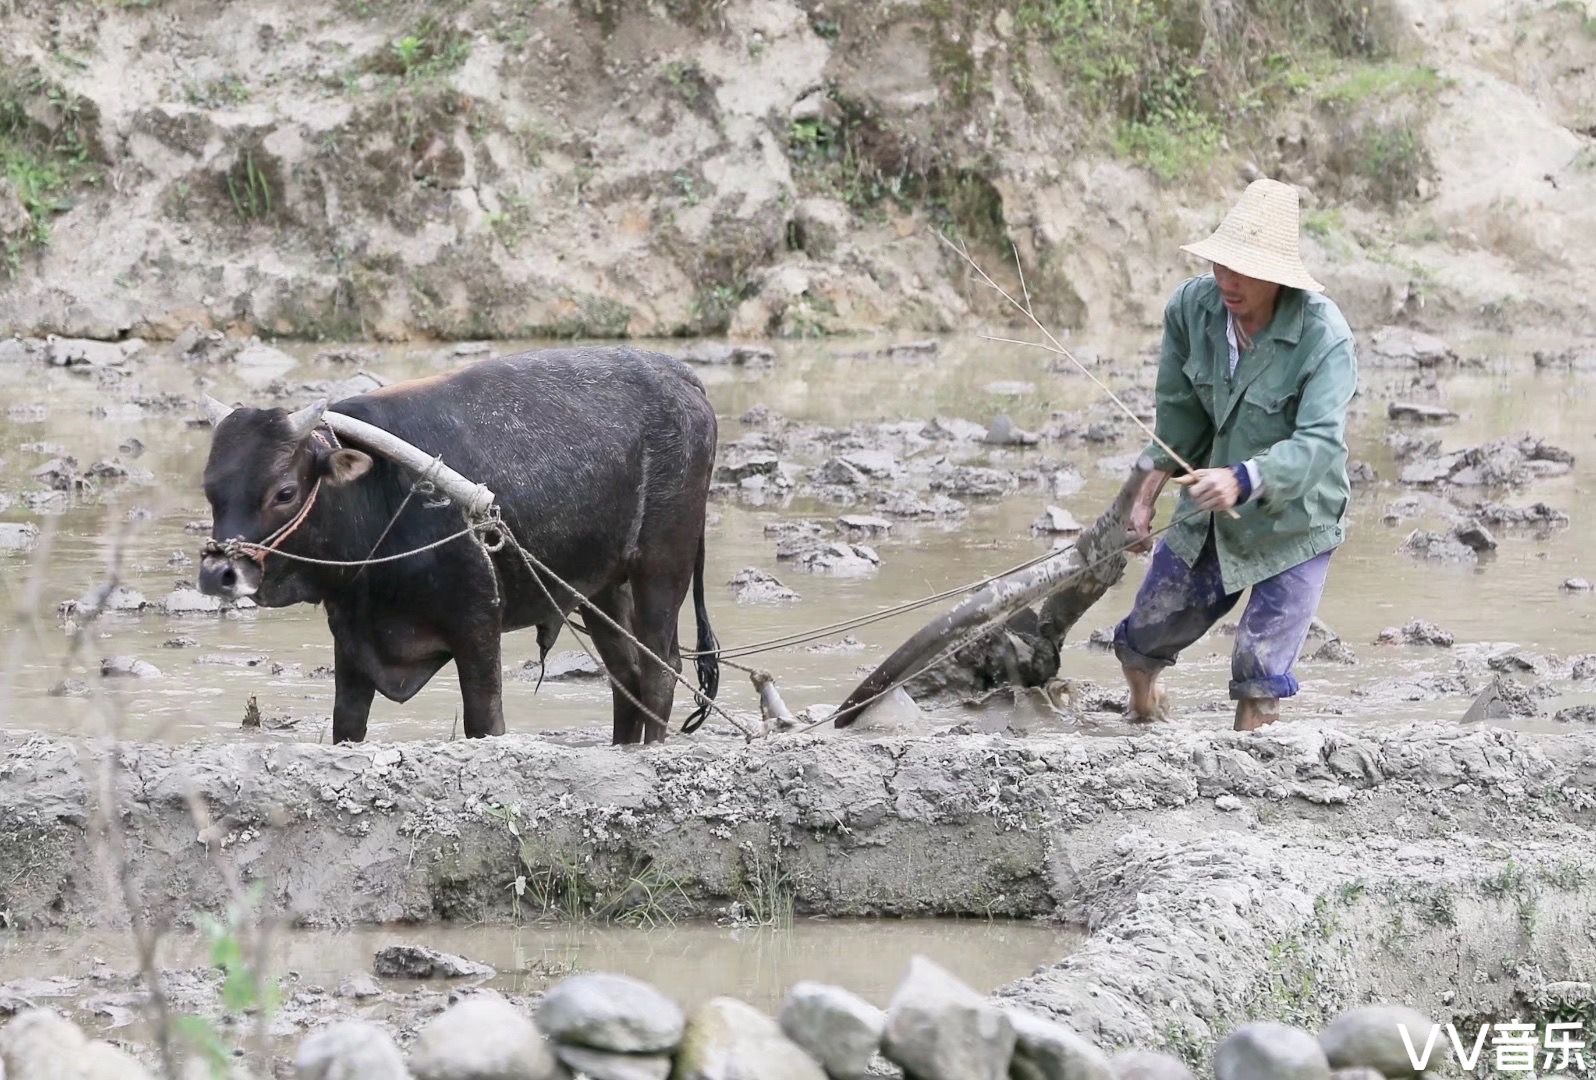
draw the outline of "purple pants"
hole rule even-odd
[[[1195,566],[1190,568],[1160,540],[1130,614],[1115,628],[1115,653],[1124,667],[1156,671],[1173,665],[1179,653],[1196,641],[1237,604],[1241,593],[1225,593],[1212,533]],[[1318,607],[1326,581],[1332,551],[1328,551],[1253,586],[1233,648],[1230,696],[1232,700],[1285,698],[1297,694],[1300,685],[1291,673]]]

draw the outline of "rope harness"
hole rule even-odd
[[[265,559],[272,555],[295,562],[330,568],[355,568],[358,576],[368,567],[404,560],[470,537],[487,562],[494,587],[494,607],[502,606],[501,576],[494,557],[507,547],[514,551],[545,598],[589,658],[604,672],[612,687],[662,730],[669,723],[638,699],[589,648],[583,638],[592,636],[590,627],[575,623],[554,597],[544,578],[570,594],[576,607],[585,608],[590,622],[594,616],[693,695],[699,712],[683,724],[682,732],[691,733],[712,710],[752,742],[757,733],[687,681],[672,663],[657,654],[578,589],[533,555],[508,527],[497,504],[476,518],[463,516],[464,527],[440,539],[402,552],[379,557],[375,554],[416,495],[426,496],[425,509],[439,509],[452,505],[448,497],[437,497],[432,477],[442,460],[440,454],[412,485],[365,558],[353,560],[322,559],[283,550],[282,545],[303,525],[315,506],[323,479],[317,479],[303,505],[291,520],[259,542],[235,538],[207,540],[201,552],[233,558],[249,558],[264,570]],[[727,647],[708,652],[681,650],[679,655],[689,658],[714,656],[727,666],[769,680],[769,673],[738,663],[731,659],[784,649],[889,619],[982,588],[1011,574],[1028,569],[1062,553],[1053,549],[994,575],[855,618],[738,647]],[[855,706],[861,711],[995,631],[990,621],[969,631],[924,664]],[[1105,563],[1123,555],[1141,543],[1135,539],[1087,563],[1061,580],[1056,588],[1063,589]],[[1206,511],[1193,511],[1149,533],[1149,540]],[[333,432],[319,428],[312,434],[334,449],[342,448]],[[830,714],[797,730],[800,735],[830,721]]]

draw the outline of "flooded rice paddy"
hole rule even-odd
[[[202,615],[128,614],[103,617],[77,643],[57,607],[103,583],[115,559],[119,580],[154,602],[193,577],[209,515],[198,483],[210,436],[192,405],[202,386],[225,400],[279,404],[266,389],[350,378],[359,367],[394,381],[471,362],[444,345],[371,347],[358,365],[315,359],[319,346],[286,346],[293,368],[182,363],[154,344],[116,380],[30,362],[0,366],[0,522],[35,522],[40,534],[31,554],[0,554],[0,698],[5,726],[76,735],[112,730],[132,739],[328,739],[333,692],[330,636],[319,608]],[[1596,651],[1596,595],[1563,592],[1564,579],[1596,576],[1583,504],[1596,476],[1586,375],[1535,370],[1525,343],[1483,339],[1452,344],[1484,363],[1441,371],[1438,387],[1415,389],[1412,369],[1366,369],[1352,424],[1353,459],[1373,465],[1381,480],[1355,490],[1348,543],[1337,553],[1321,615],[1356,652],[1359,664],[1303,663],[1304,693],[1288,716],[1326,716],[1354,725],[1461,716],[1468,698],[1405,693],[1405,682],[1511,646],[1562,657]],[[1056,496],[1032,487],[997,499],[967,499],[968,517],[950,523],[897,522],[890,537],[874,542],[883,562],[876,574],[861,578],[829,577],[778,560],[766,526],[789,519],[830,520],[851,509],[807,499],[715,500],[708,552],[711,616],[722,643],[733,646],[866,613],[982,577],[1036,555],[1052,542],[1029,527],[1050,502],[1086,524],[1104,507],[1142,441],[1127,430],[1116,442],[1063,441],[981,452],[999,468],[1074,467],[1084,480],[1078,492]],[[1047,354],[965,337],[945,339],[935,357],[881,356],[882,341],[781,342],[773,365],[700,367],[720,417],[723,445],[751,431],[738,418],[758,404],[791,421],[831,426],[950,417],[988,424],[1001,413],[1034,431],[1054,414],[1102,410],[1101,393],[1080,374],[1049,370]],[[1451,448],[1527,430],[1573,452],[1574,471],[1501,498],[1518,505],[1541,500],[1571,515],[1572,526],[1545,533],[1498,529],[1499,549],[1476,563],[1421,562],[1398,548],[1423,518],[1383,523],[1387,505],[1412,491],[1396,483],[1385,404],[1401,398],[1443,405],[1462,415],[1458,422],[1428,430]],[[855,631],[856,647],[787,649],[765,657],[790,707],[835,702],[924,616],[911,615]],[[537,654],[531,634],[506,640],[505,716],[510,730],[607,727],[610,693],[598,679],[543,682],[515,670]],[[408,705],[376,702],[369,738],[394,740],[447,737],[454,729],[459,700],[450,667]],[[1168,680],[1177,706],[1189,713],[1224,713],[1230,640],[1217,632],[1196,646]],[[1126,611],[1141,573],[1132,569],[1071,635],[1063,675],[1113,685],[1118,674],[1111,655],[1085,643],[1089,630],[1110,626]],[[34,470],[65,453],[80,464],[119,460],[132,475],[100,482],[93,493],[43,492]],[[794,604],[739,604],[727,582],[745,566],[766,569],[802,595]],[[1110,385],[1128,390],[1152,385],[1148,341],[1127,341],[1099,368]],[[1372,645],[1378,632],[1418,617],[1455,633],[1456,650]],[[110,657],[136,657],[160,672],[145,678],[100,678],[100,661]],[[742,677],[729,672],[722,697],[733,707],[754,711],[757,699]],[[240,732],[240,720],[253,696],[266,723],[260,731]],[[1107,712],[1081,730],[1117,735],[1127,726]],[[1542,717],[1492,721],[1555,731],[1549,706]],[[1556,708],[1582,700],[1570,687]],[[579,647],[567,634],[555,652]]]

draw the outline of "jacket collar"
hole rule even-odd
[[[1276,309],[1270,323],[1261,337],[1274,339],[1292,345],[1298,344],[1301,340],[1306,316],[1307,294],[1302,290],[1283,286],[1277,300]],[[1227,313],[1218,287],[1212,275],[1203,275],[1204,289],[1200,302],[1223,321]],[[1222,330],[1219,338],[1223,341]]]

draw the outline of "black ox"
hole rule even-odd
[[[717,648],[703,599],[705,511],[717,436],[716,417],[698,377],[672,357],[625,347],[548,350],[487,360],[445,375],[412,380],[335,403],[332,410],[386,429],[496,493],[505,524],[533,555],[679,671],[678,613],[691,585],[701,654]],[[406,559],[356,568],[322,566],[243,548],[205,554],[199,584],[205,593],[277,607],[303,602],[324,604],[335,647],[334,742],[364,739],[374,693],[405,703],[451,658],[457,665],[468,738],[503,733],[500,634],[534,625],[544,655],[578,600],[552,582],[539,583],[511,545],[491,554],[466,537]],[[325,401],[299,411],[216,407],[214,436],[203,478],[216,541],[261,542],[284,529],[280,552],[329,561],[358,561],[421,548],[462,528],[462,515],[415,496],[396,519],[416,476],[390,460],[341,444],[323,424]],[[612,682],[614,743],[663,740],[676,679],[592,612],[581,613]],[[712,654],[697,661],[700,718],[719,678]]]

